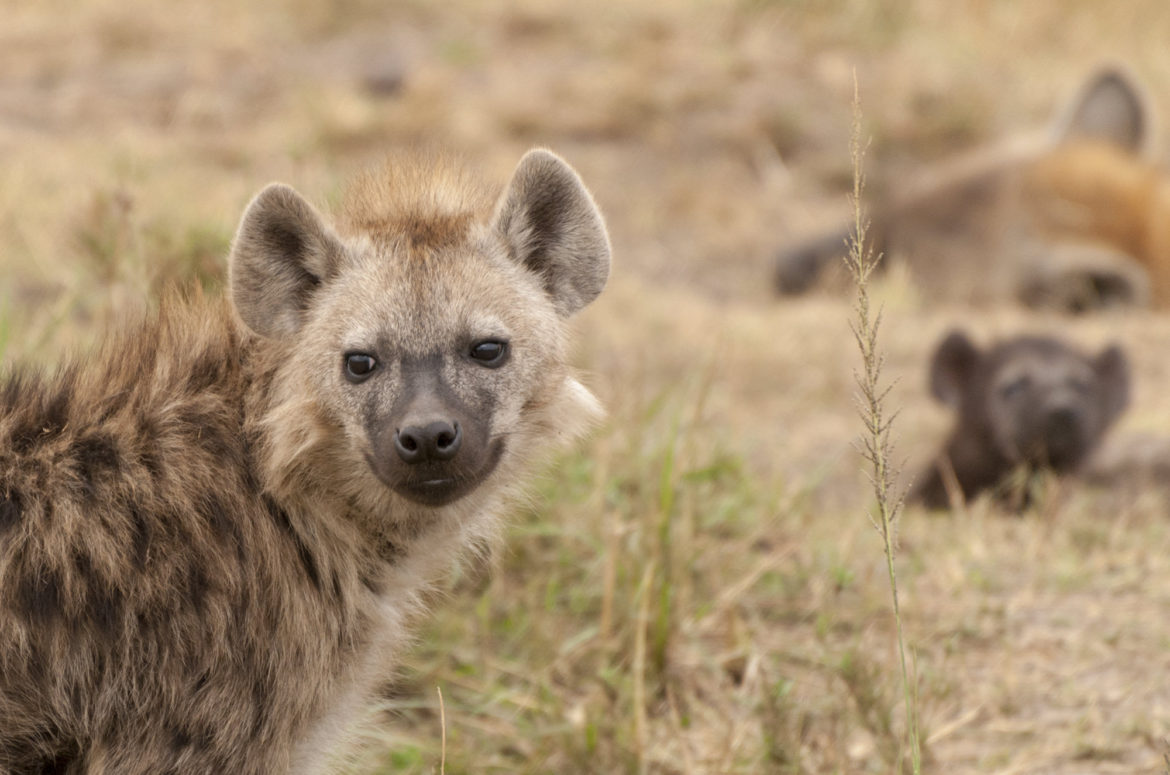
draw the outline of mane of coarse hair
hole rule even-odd
[[[0,378],[0,412],[18,427],[23,416],[33,428],[47,416],[67,412],[72,420],[108,417],[126,404],[159,403],[185,396],[195,396],[221,383],[236,367],[239,332],[225,299],[205,296],[201,288],[167,289],[154,309],[136,309],[115,315],[103,337],[88,348],[70,348],[54,366],[18,362]],[[64,413],[61,422],[45,426],[67,425]]]
[[[472,225],[486,216],[492,205],[494,192],[468,172],[466,163],[454,155],[433,151],[422,153],[394,153],[378,167],[359,176],[348,190],[343,200],[338,226],[344,232],[363,235],[381,244],[405,240],[410,247],[420,249],[439,249],[461,243],[467,236]]]

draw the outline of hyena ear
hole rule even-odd
[[[230,261],[230,285],[233,302],[241,318],[254,332],[269,338],[282,338],[295,333],[301,326],[303,313],[313,292],[335,269],[342,253],[341,242],[314,208],[292,188],[283,184],[270,184],[255,197],[245,210],[232,245]]]
[[[932,394],[940,403],[955,409],[959,407],[964,390],[964,386],[973,374],[980,358],[980,352],[963,331],[956,330],[949,333],[938,346],[932,358],[930,369],[930,389]]]
[[[579,177],[567,163],[547,150],[535,149],[528,152],[520,161],[509,184],[496,205],[492,226],[504,239],[514,259],[540,277],[560,316],[567,317],[591,302],[602,290],[608,278],[610,263],[610,245],[602,216]]]
[[[1058,142],[1085,138],[1102,140],[1134,153],[1140,153],[1146,149],[1150,133],[1150,113],[1145,95],[1136,82],[1126,71],[1118,67],[1105,67],[1089,78],[1057,124],[1056,136]]]
[[[1106,426],[1116,420],[1128,405],[1130,397],[1130,372],[1127,358],[1123,350],[1117,345],[1111,345],[1098,354],[1092,363],[1099,381],[1103,412]]]

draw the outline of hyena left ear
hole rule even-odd
[[[610,263],[610,245],[602,216],[579,177],[569,165],[549,150],[535,149],[528,152],[520,161],[509,184],[496,205],[493,227],[505,240],[513,258],[540,277],[560,316],[567,317],[591,302],[601,292],[608,278]]]
[[[953,409],[959,409],[966,386],[979,363],[981,352],[962,330],[953,330],[939,343],[932,358],[929,379],[931,393],[940,403]]]
[[[285,184],[270,184],[259,193],[246,208],[232,245],[229,268],[232,299],[241,319],[255,332],[268,338],[282,338],[297,332],[302,324],[302,315],[313,293],[323,280],[333,273],[343,251],[340,241],[314,208],[293,189]]]
[[[1113,422],[1124,410],[1128,405],[1130,397],[1130,372],[1127,358],[1123,350],[1117,345],[1110,345],[1094,358],[1093,366],[1099,381],[1103,412],[1106,425]]]
[[[1085,138],[1105,141],[1137,155],[1148,149],[1150,130],[1150,112],[1145,95],[1133,77],[1124,69],[1118,66],[1108,66],[1100,69],[1087,80],[1057,123],[1056,138],[1058,142]]]

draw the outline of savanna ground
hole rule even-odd
[[[921,165],[1012,132],[1040,126],[1097,61],[1124,60],[1143,78],[1157,107],[1170,116],[1170,7],[1162,1],[860,0],[645,0],[640,3],[456,0],[161,4],[136,0],[0,3],[0,341],[5,361],[52,361],[173,281],[222,286],[226,248],[242,206],[263,183],[280,178],[327,207],[349,175],[393,147],[434,142],[456,149],[502,184],[521,152],[535,143],[555,148],[579,169],[608,217],[616,255],[611,287],[579,320],[576,360],[611,411],[606,425],[542,476],[490,568],[468,567],[452,581],[410,656],[363,768],[381,773],[437,772],[444,752],[437,688],[444,694],[446,772],[893,772],[902,753],[901,693],[881,544],[866,515],[872,501],[854,442],[862,427],[855,413],[850,299],[829,293],[778,302],[766,282],[774,249],[846,216],[853,72],[860,84],[874,192],[896,184]],[[1060,487],[1020,518],[981,501],[953,517],[906,512],[897,565],[929,773],[1162,773],[1170,735],[1170,519],[1163,494]],[[1028,314],[1010,306],[969,309],[940,305],[896,270],[878,282],[900,454],[911,471],[936,447],[948,421],[925,393],[925,360],[943,332],[961,323],[983,340],[1024,330],[1062,332],[1091,348],[1116,339],[1130,351],[1137,388],[1119,432],[1170,433],[1170,317],[1143,311],[1073,319]]]

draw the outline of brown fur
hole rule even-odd
[[[467,173],[466,169],[452,158],[435,151],[415,157],[398,154],[388,158],[377,171],[364,174],[351,186],[343,203],[338,226],[342,233],[363,234],[376,241],[408,240],[412,247],[424,252],[456,245],[466,239],[472,225],[487,214],[493,204],[490,191]]]
[[[1021,505],[1026,501],[1007,487],[1013,473],[1045,469],[1061,473],[1078,473],[1129,401],[1128,365],[1120,348],[1110,347],[1091,358],[1058,340],[1044,337],[1016,337],[980,351],[962,332],[952,332],[938,346],[931,365],[931,389],[936,398],[956,411],[956,424],[941,454],[916,479],[908,499],[940,509],[990,490]]]
[[[564,300],[546,292],[547,279],[524,264],[546,266],[482,208],[469,213],[467,225],[452,228],[440,202],[459,195],[446,179],[419,172],[408,178],[436,217],[375,197],[381,217],[344,219],[340,236],[288,187],[266,188],[246,212],[232,253],[233,306],[218,300],[167,298],[156,315],[113,334],[94,357],[73,359],[52,375],[14,373],[0,392],[0,773],[320,773],[363,711],[373,687],[385,678],[428,584],[464,551],[492,542],[500,512],[531,462],[552,443],[574,436],[598,409],[564,364],[565,315],[593,297]],[[566,203],[552,223],[564,234],[584,229],[592,236],[561,271],[587,273],[600,291],[610,258],[600,217],[571,169],[546,151],[524,158],[516,176],[542,182],[524,204],[552,196]],[[384,442],[420,413],[463,412],[469,429],[455,461],[426,461],[423,484]],[[510,336],[508,361],[490,369],[466,358],[464,331]],[[378,351],[378,369],[358,385],[345,380],[345,353],[357,345]],[[492,449],[492,466],[463,464]],[[424,238],[395,224],[425,222]],[[549,247],[564,239],[545,230]]]
[[[1170,178],[1145,157],[1150,122],[1143,94],[1124,72],[1107,68],[1090,79],[1060,122],[1055,142],[1019,142],[975,154],[929,175],[916,186],[903,187],[891,201],[875,206],[869,236],[875,251],[908,263],[916,280],[935,297],[973,301],[1017,297],[1028,304],[1077,311],[1102,306],[1139,303],[1170,304],[1170,214]],[[776,286],[783,293],[798,293],[812,286],[822,271],[841,255],[850,230],[843,229],[781,252],[776,268]]]
[[[1080,143],[1056,150],[1030,166],[1025,182],[1024,199],[1035,203],[1035,218],[1043,233],[1054,238],[1100,243],[1133,259],[1147,272],[1152,302],[1158,306],[1170,305],[1170,216],[1170,181],[1163,171],[1113,145],[1101,143]]]

